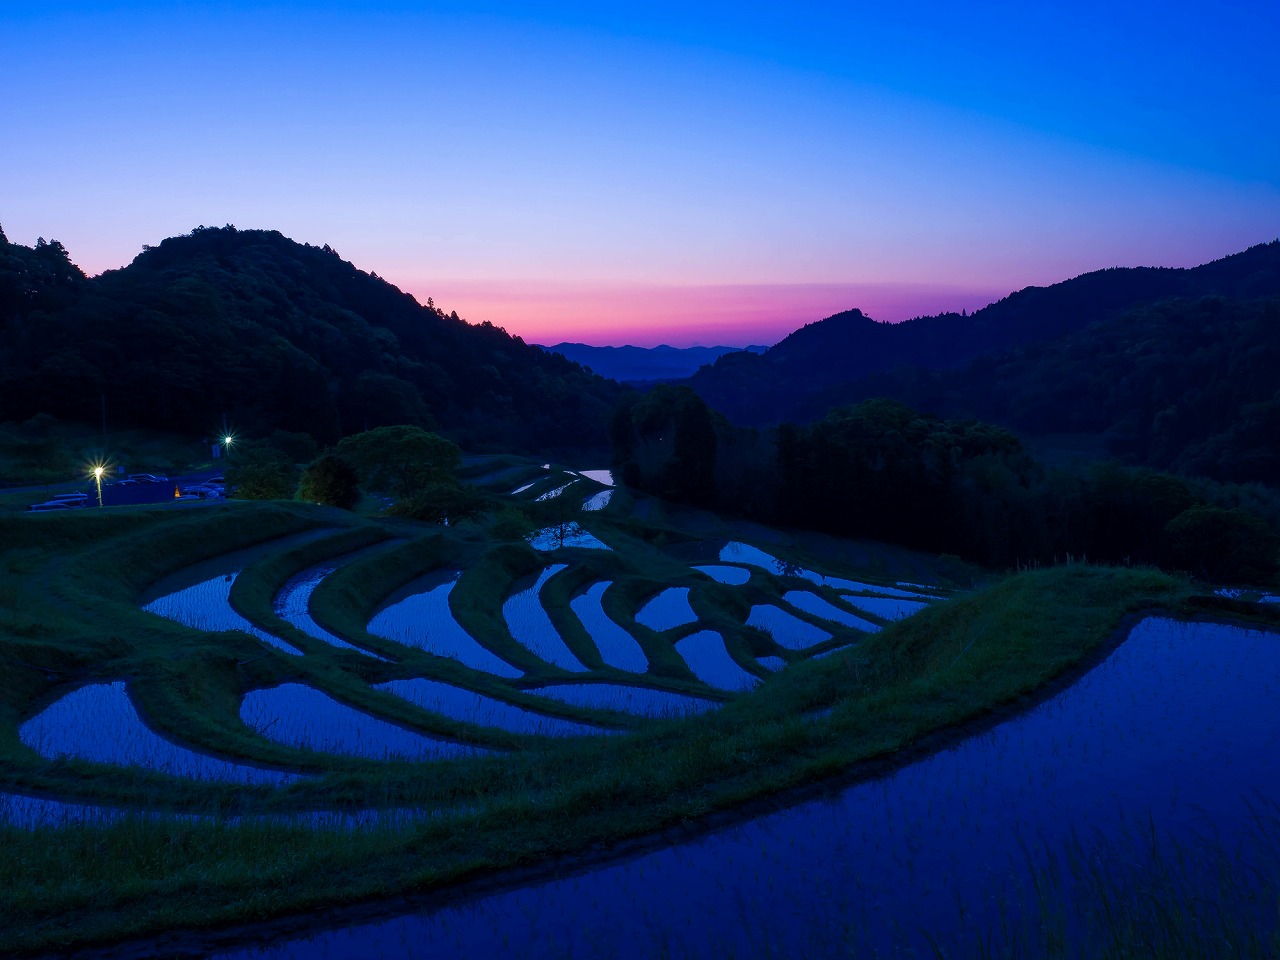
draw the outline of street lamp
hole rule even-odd
[[[103,506],[102,493],[102,485],[101,485],[104,468],[102,465],[96,465],[93,469],[93,475],[96,483],[98,504],[100,508]]]

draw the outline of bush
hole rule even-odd
[[[355,468],[344,459],[331,452],[326,452],[310,464],[303,473],[296,499],[351,510],[360,502],[359,475]]]

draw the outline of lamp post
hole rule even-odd
[[[95,480],[97,493],[98,505],[101,509],[103,505],[102,492],[102,478],[104,471],[104,467],[100,465],[94,467],[93,472]]]

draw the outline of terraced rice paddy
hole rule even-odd
[[[1241,931],[1222,924],[1228,914],[1264,930],[1275,921],[1278,808],[1276,765],[1257,761],[1280,751],[1280,716],[1272,707],[1279,692],[1280,644],[1270,635],[1224,626],[1149,619],[1101,665],[1041,705],[889,774],[660,849],[451,905],[299,938],[271,949],[220,953],[222,960],[340,956],[398,957],[403,944],[426,945],[443,955],[539,958],[586,956],[623,960],[646,957],[901,956],[1101,956],[1119,924],[1138,924],[1138,931],[1176,936],[1178,903],[1209,906],[1182,919],[1204,932],[1205,956],[1234,956],[1226,937]]]
[[[376,760],[398,759],[417,760],[472,756],[482,752],[476,748],[422,735],[339,702],[323,692],[302,684],[286,683],[275,687],[252,691],[245,696],[240,709],[241,720],[261,736],[290,747],[317,752],[341,754]]]
[[[530,735],[565,736],[596,734],[603,732],[599,728],[533,712],[479,693],[439,681],[416,678],[407,680],[397,680],[377,685],[375,689],[387,691],[427,710],[469,723]]]
[[[282,784],[295,778],[294,774],[236,763],[193,750],[155,733],[140,718],[121,681],[85,685],[67,693],[19,727],[19,736],[23,743],[43,756],[52,759],[67,757],[96,763],[138,767],[179,777],[253,783]]]
[[[616,684],[592,683],[550,685],[529,691],[564,703],[595,709],[616,711],[646,717],[678,717],[714,709],[719,702],[653,688]]]
[[[475,804],[503,777],[493,773],[452,773],[440,794],[427,770],[487,770],[547,750],[635,740],[671,721],[714,712],[756,692],[765,673],[784,673],[818,642],[855,639],[870,625],[822,597],[793,616],[762,600],[794,594],[773,577],[752,576],[753,561],[781,564],[769,554],[740,542],[724,560],[696,569],[673,562],[606,512],[592,511],[591,528],[619,545],[617,552],[579,524],[550,528],[530,545],[484,540],[471,531],[433,528],[406,537],[406,526],[360,521],[297,534],[308,507],[291,514],[250,507],[271,520],[173,535],[168,562],[140,549],[147,563],[109,603],[137,618],[138,653],[126,631],[107,639],[88,626],[83,644],[122,666],[78,687],[53,673],[27,680],[39,694],[17,702],[15,736],[34,772],[0,794],[0,822],[18,825],[115,823],[141,817],[210,825],[275,824],[291,828],[356,830],[418,821]],[[267,537],[250,549],[231,549],[196,564],[211,530],[236,547]],[[140,717],[123,678],[147,693],[148,713]],[[751,606],[723,603],[732,590],[750,591]],[[98,561],[104,570],[117,566],[108,540]],[[774,642],[753,630],[765,610]]]
[[[503,605],[503,617],[513,638],[537,657],[564,670],[583,673],[587,669],[567,647],[549,618],[541,602],[540,593],[543,586],[550,577],[567,567],[563,564],[555,564],[544,569],[533,582],[517,590]]]
[[[367,625],[370,633],[443,657],[455,659],[471,668],[500,677],[511,678],[522,676],[523,672],[499,658],[473,638],[457,623],[449,606],[449,598],[462,571],[439,571],[413,581],[388,597]]]
[[[602,606],[603,593],[612,585],[608,580],[594,584],[584,593],[572,599],[570,603],[571,608],[587,630],[598,649],[605,664],[634,673],[643,673],[648,670],[649,662],[639,644],[631,634],[608,617]]]
[[[699,680],[711,687],[734,692],[752,689],[760,680],[742,668],[728,653],[722,636],[714,631],[704,630],[683,638],[675,643],[675,648]]]
[[[698,618],[689,603],[689,587],[672,587],[661,592],[648,601],[636,614],[636,622],[656,631],[663,631],[696,622]]]
[[[747,624],[767,631],[776,643],[791,650],[802,650],[830,639],[832,634],[773,605],[758,605],[752,607],[747,620]]]

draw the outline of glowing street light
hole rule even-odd
[[[100,465],[95,465],[92,472],[95,480],[97,492],[98,505],[101,509],[103,505],[102,492],[102,477],[105,470],[104,466]]]

